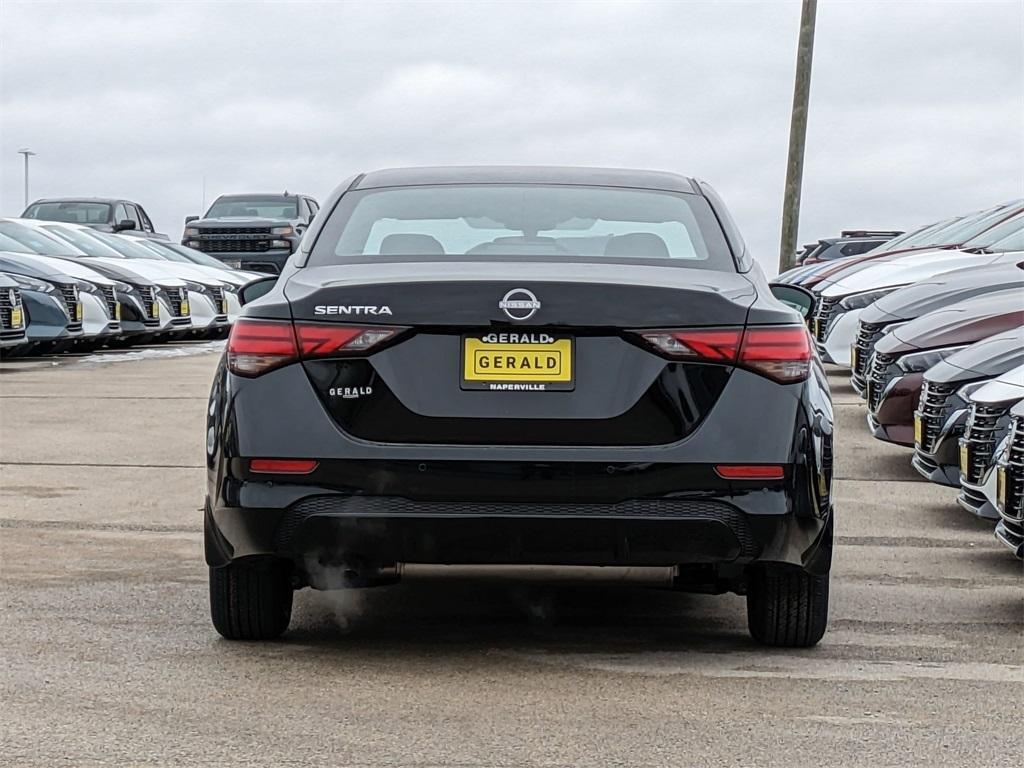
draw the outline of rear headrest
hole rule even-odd
[[[383,238],[380,245],[379,255],[417,256],[444,255],[444,250],[442,244],[432,236],[421,234],[390,234]]]
[[[643,258],[671,258],[666,244],[662,238],[652,233],[630,233],[624,235],[611,237],[605,247],[604,256],[619,256]]]

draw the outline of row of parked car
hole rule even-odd
[[[823,361],[850,368],[852,386],[868,404],[867,424],[875,438],[914,449],[912,466],[929,481],[958,489],[957,502],[978,517],[996,521],[995,535],[1020,558],[1024,556],[1024,200],[1015,200],[939,222],[894,237],[861,254],[804,265],[781,275],[779,281],[809,288],[818,298],[810,329]]]
[[[224,338],[240,309],[238,290],[261,274],[232,268],[203,252],[169,241],[146,228],[105,231],[100,227],[68,221],[54,221],[41,218],[0,218],[0,355],[7,356],[94,349],[190,338]]]

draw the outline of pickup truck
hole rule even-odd
[[[222,195],[215,200],[203,217],[191,216],[186,218],[182,244],[213,256],[232,268],[278,274],[287,259],[297,248],[303,233],[319,209],[318,203],[309,196],[285,192],[284,194],[242,194]]]
[[[30,204],[21,215],[22,218],[57,222],[81,224],[100,231],[111,233],[129,232],[134,235],[167,240],[167,236],[156,232],[150,218],[143,207],[137,203],[129,200],[113,198],[47,198],[37,200]]]

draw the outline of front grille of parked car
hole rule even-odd
[[[224,288],[221,286],[208,286],[214,300],[218,317],[227,315],[227,303]]]
[[[986,471],[991,463],[995,448],[998,423],[1007,409],[997,406],[988,406],[975,403],[971,407],[964,434],[964,441],[968,445],[969,461],[965,478],[968,483],[978,485],[983,481]]]
[[[875,352],[872,357],[868,372],[867,381],[870,388],[869,409],[875,412],[880,404],[888,377],[888,369],[896,360],[895,356],[887,355]]]
[[[59,288],[64,305],[69,317],[68,330],[77,331],[82,329],[82,321],[78,320],[80,299],[79,292],[77,286],[69,284],[61,284]]]
[[[271,228],[267,227],[219,227],[201,229],[198,236],[199,250],[209,253],[263,252],[270,250],[272,237]]]
[[[1007,521],[1024,521],[1024,417],[1019,416],[1012,419],[1010,444],[1006,467],[1006,501],[1005,508],[1000,512]]]
[[[813,319],[812,329],[814,333],[815,340],[820,343],[824,343],[827,337],[829,323],[836,308],[840,300],[839,298],[826,298],[824,297],[819,300]]]
[[[111,319],[116,320],[118,316],[118,300],[116,296],[115,288],[112,286],[103,286],[101,289]]]
[[[184,287],[170,287],[165,289],[171,311],[172,319],[172,324],[178,325],[190,323],[190,318],[189,314],[183,312],[182,306],[185,301],[188,293]]]
[[[883,325],[860,322],[855,345],[858,351],[856,365],[852,371],[852,377],[863,381],[866,375],[875,343],[883,334]]]
[[[139,294],[143,305],[144,313],[143,324],[147,326],[154,326],[159,325],[159,307],[156,288],[152,286],[135,286]]]
[[[25,335],[25,318],[20,291],[16,287],[7,289],[0,289],[0,337],[7,338],[19,338]],[[17,308],[22,308],[22,321],[14,328],[12,321],[13,311]]]
[[[949,411],[948,405],[950,396],[956,391],[957,385],[932,382],[925,379],[923,384],[918,409],[922,424],[921,443],[922,450],[929,453],[934,451],[935,445]]]

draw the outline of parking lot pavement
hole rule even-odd
[[[632,584],[519,581],[426,571],[396,587],[330,594],[299,592],[292,629],[281,643],[237,644],[219,640],[208,620],[200,522],[204,407],[216,356],[207,354],[114,362],[33,360],[0,364],[0,578],[3,594],[0,754],[7,765],[255,765],[450,766],[781,765],[1007,765],[1019,762],[1024,707],[1023,608],[1020,564],[992,539],[991,526],[956,508],[953,491],[924,483],[909,467],[909,452],[871,440],[863,424],[864,408],[839,376],[833,377],[837,416],[837,537],[830,629],[820,647],[804,651],[765,650],[747,639],[743,598],[676,594]]]

